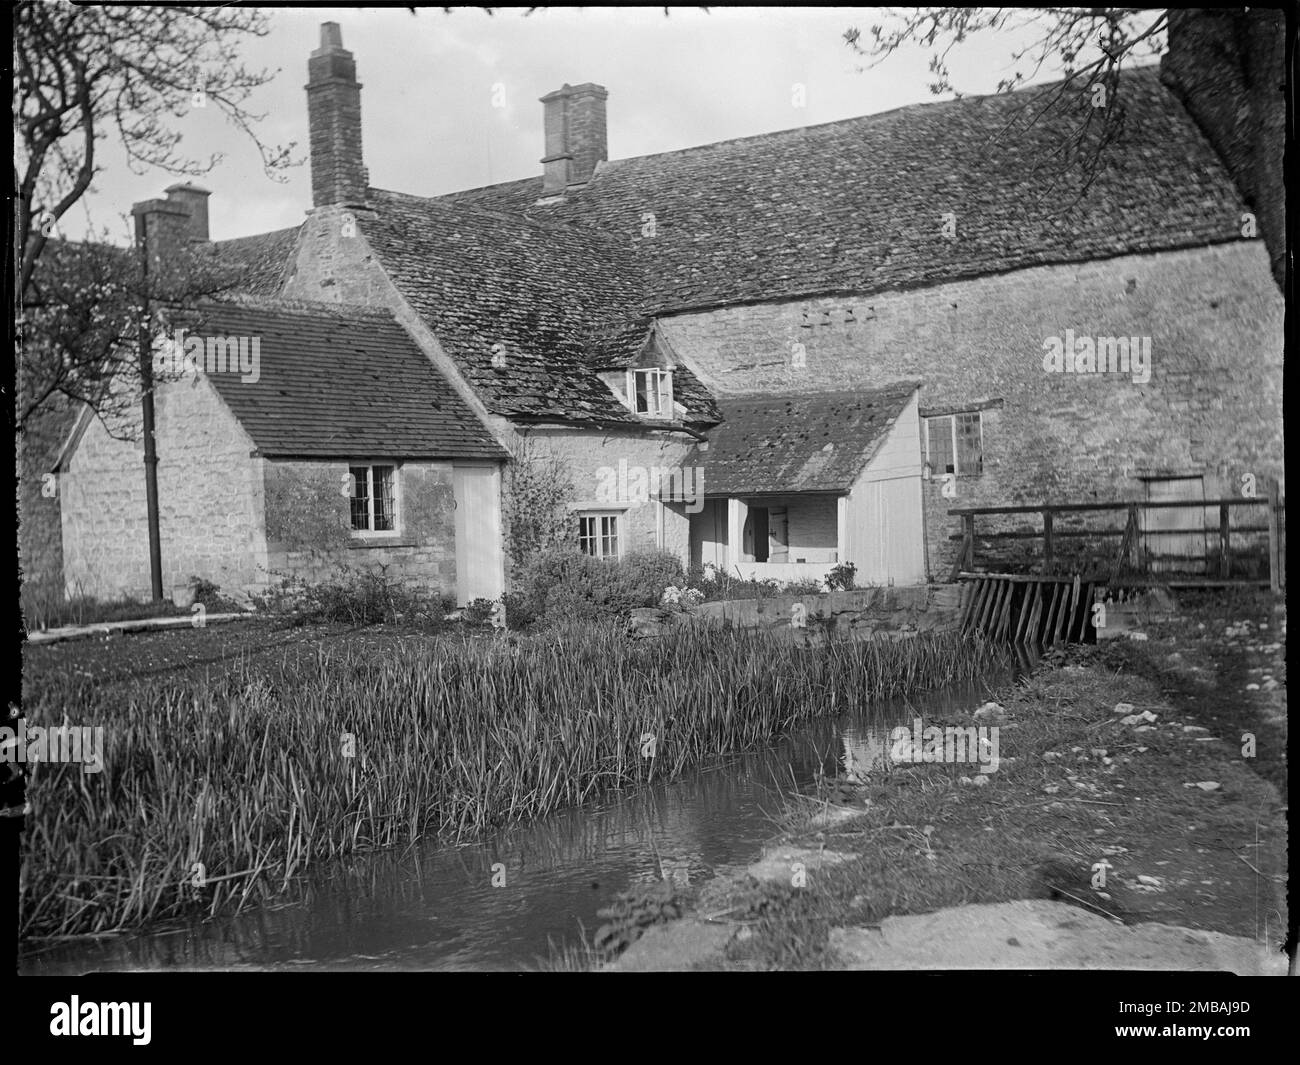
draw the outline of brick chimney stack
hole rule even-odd
[[[168,200],[183,207],[188,212],[188,238],[192,241],[206,242],[210,240],[208,199],[211,193],[207,190],[188,182],[171,185],[166,190]]]
[[[321,25],[321,46],[308,58],[309,79],[307,86],[313,204],[318,207],[328,205],[365,206],[369,176],[363,164],[360,95],[361,85],[356,79],[356,66],[352,53],[343,48],[339,23],[327,22]]]
[[[544,167],[544,195],[562,194],[569,186],[585,184],[590,180],[598,163],[608,159],[606,119],[607,89],[592,82],[576,86],[567,85],[541,98],[544,108],[545,154],[542,160]]]

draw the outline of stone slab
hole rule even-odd
[[[1088,969],[1228,971],[1241,975],[1286,975],[1286,957],[1269,955],[1253,940],[1214,932],[1155,923],[1126,926],[1074,906],[1050,900],[1024,900],[1012,902],[947,908],[929,914],[888,917],[876,928],[832,928],[829,942],[848,970],[997,969]]]

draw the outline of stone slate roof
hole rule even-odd
[[[279,294],[286,280],[297,250],[297,241],[301,226],[247,237],[214,242],[212,246],[219,260],[238,271],[238,292],[253,296],[272,297]]]
[[[705,495],[730,495],[771,492],[849,492],[918,385],[909,381],[872,391],[743,396],[721,401],[723,423],[710,433],[707,449],[697,445],[683,464],[703,467]]]
[[[1086,195],[1076,201],[1077,174],[1049,189],[1052,154],[1077,115],[1059,107],[1025,131],[1007,132],[1008,124],[1035,114],[1054,87],[909,107],[866,117],[603,164],[586,186],[542,202],[542,176],[434,198],[370,190],[377,215],[361,226],[400,289],[456,358],[493,411],[515,418],[636,422],[590,371],[628,364],[637,354],[653,318],[689,309],[842,292],[859,294],[945,282],[1019,268],[1238,240],[1241,199],[1226,169],[1153,66],[1125,72],[1120,99],[1127,118]],[[718,415],[706,391],[683,366],[674,385],[696,425],[712,424]],[[505,369],[491,367],[491,344],[500,341],[508,351]],[[951,211],[956,239],[944,236],[943,220]],[[647,214],[654,214],[655,236],[642,234]]]
[[[206,375],[264,456],[328,458],[506,458],[505,452],[387,309],[286,301],[207,304],[200,309],[202,329],[189,335],[260,338],[260,376],[256,382],[243,382],[237,372]]]
[[[1119,98],[1126,114],[1124,132],[1108,148],[1089,194],[1068,210],[1078,177],[1049,190],[1052,154],[1078,112],[1057,107],[1026,132],[1004,132],[1016,116],[1036,113],[1053,87],[906,107],[886,113],[603,164],[585,187],[570,191],[563,202],[540,204],[542,176],[441,197],[441,201],[600,231],[633,259],[644,282],[643,310],[657,315],[687,308],[838,292],[863,293],[937,283],[1024,267],[1238,240],[1242,202],[1226,168],[1152,65],[1124,73]],[[942,214],[955,215],[957,238],[944,237]],[[644,214],[654,214],[655,237],[642,236]]]
[[[634,258],[599,233],[492,211],[373,189],[369,195],[374,214],[358,213],[359,227],[397,287],[438,338],[491,411],[519,420],[538,419],[635,426],[644,422],[623,406],[593,371],[609,364],[609,340],[645,339],[650,319],[635,314],[642,286]],[[717,415],[707,394],[684,366],[675,377],[676,395],[691,411],[687,423],[712,424]],[[494,365],[494,345],[498,345],[505,365]]]

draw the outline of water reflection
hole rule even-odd
[[[274,906],[152,934],[34,948],[20,960],[20,971],[33,974],[133,969],[519,969],[547,954],[548,939],[558,944],[598,925],[597,911],[628,886],[667,877],[688,884],[709,878],[717,866],[749,862],[775,832],[771,819],[791,789],[808,789],[819,773],[860,772],[876,751],[887,752],[890,729],[917,716],[940,717],[984,700],[988,684],[877,704],[865,714],[808,723],[767,750],[747,753],[669,784],[513,826],[482,843],[455,848],[424,844],[359,855],[324,866]]]

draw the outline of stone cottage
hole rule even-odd
[[[174,589],[199,576],[237,595],[259,590],[283,577],[312,581],[331,576],[338,567],[369,569],[381,565],[413,586],[456,592],[463,601],[502,592],[497,508],[504,453],[387,311],[374,308],[247,299],[203,306],[201,332],[176,325],[154,356],[155,371],[165,382],[155,390],[161,552],[165,588]],[[61,486],[65,576],[70,594],[149,596],[149,563],[140,426],[104,423],[86,408],[74,428],[56,467]],[[473,571],[481,584],[464,586]]]
[[[247,453],[229,497],[250,534],[247,579],[283,544],[264,501],[269,472],[291,462],[332,462],[322,484],[346,468],[438,464],[413,476],[444,486],[450,470],[529,452],[559,459],[567,473],[573,530],[584,550],[605,557],[658,548],[755,576],[818,575],[845,561],[876,583],[945,579],[957,553],[952,506],[1214,497],[1232,492],[1242,475],[1283,478],[1281,396],[1283,302],[1232,175],[1154,67],[1128,70],[1121,85],[1126,121],[1086,190],[1077,174],[1052,172],[1050,158],[1077,114],[1069,106],[1024,123],[1049,89],[940,103],[633,159],[608,160],[606,88],[567,84],[541,98],[539,173],[526,179],[434,197],[371,188],[363,156],[361,86],[338,24],[326,23],[307,64],[313,205],[299,228],[223,244],[248,261],[249,289],[369,329],[378,313],[424,361],[428,392],[456,414],[463,435],[422,451],[385,418],[354,439],[338,435],[339,407],[313,408],[306,394],[240,401],[216,380],[205,395],[225,403],[224,446]],[[432,572],[461,595],[499,594],[507,519],[499,470],[476,489],[487,516],[468,535],[496,538],[471,560],[437,504],[433,526],[400,532],[423,540]],[[115,498],[110,486],[64,491],[68,574],[88,574],[96,549],[90,516]],[[99,463],[107,441],[87,430],[64,452],[65,477]],[[365,352],[371,382],[394,401],[409,387],[385,359]],[[278,420],[300,426],[310,454],[266,451]],[[206,193],[186,187],[173,198],[206,225]],[[311,520],[344,521],[340,503],[322,496]]]

